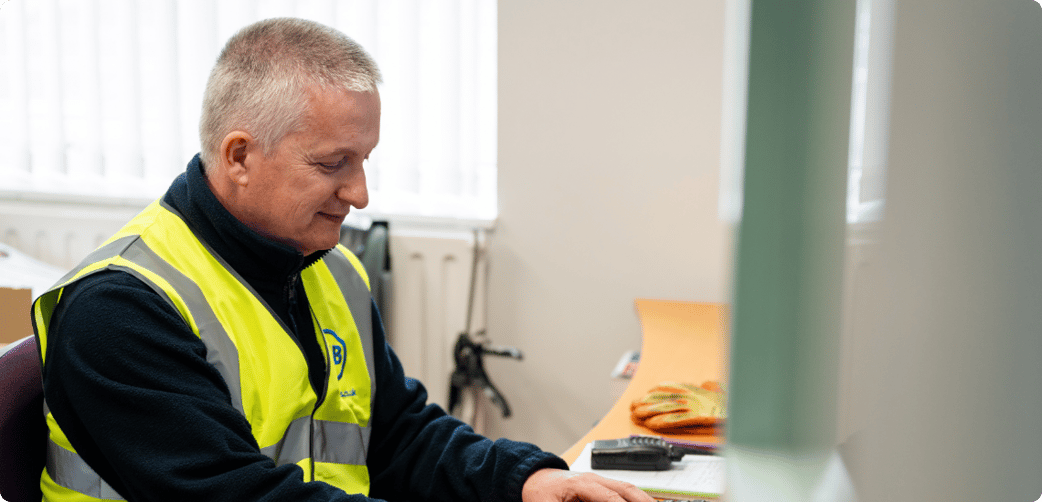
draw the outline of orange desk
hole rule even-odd
[[[578,442],[561,455],[571,465],[587,443],[597,439],[608,439],[626,437],[632,434],[655,434],[671,438],[719,444],[724,440],[722,432],[710,435],[664,435],[633,423],[630,419],[630,403],[643,395],[656,384],[663,381],[691,382],[697,385],[707,380],[717,380],[726,385],[728,366],[728,333],[729,311],[725,304],[717,304],[637,299],[636,306],[643,333],[640,363],[631,381],[620,398],[602,420]]]

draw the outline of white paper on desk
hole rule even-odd
[[[608,478],[629,482],[647,491],[686,494],[706,494],[719,495],[723,493],[725,486],[726,471],[724,458],[716,455],[685,455],[682,460],[673,463],[669,470],[659,471],[640,471],[592,469],[591,464],[592,443],[588,443],[570,468],[574,472],[592,472]]]

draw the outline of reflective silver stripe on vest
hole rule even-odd
[[[306,416],[293,420],[283,437],[278,443],[261,449],[262,453],[275,461],[277,465],[293,464],[310,457],[310,430],[311,416]]]
[[[123,250],[135,240],[139,238],[136,234],[120,238],[105,245],[95,250],[88,255],[82,263],[95,263],[99,261],[119,255]],[[46,324],[48,324],[52,313],[59,298],[57,286],[61,286],[71,279],[78,273],[82,271],[82,267],[77,267],[68,272],[55,283],[55,287],[49,290],[37,300],[44,318],[48,320]],[[36,317],[33,315],[32,323],[36,324]],[[44,325],[43,328],[49,330],[48,326]]]
[[[362,427],[357,424],[351,423],[315,420],[315,442],[314,461],[321,462],[366,466],[366,460],[371,431],[370,427]]]
[[[91,264],[113,257],[120,255],[125,249],[135,241],[139,239],[139,235],[128,235],[115,240],[96,249],[89,254],[79,263]],[[75,268],[60,279],[56,284],[60,285],[71,279],[74,275],[82,270],[81,268]]]
[[[65,488],[100,499],[113,500],[120,500],[124,499],[75,453],[69,451],[48,439],[46,468],[49,475],[56,484]]]
[[[370,394],[370,403],[374,402],[376,394],[375,356],[374,355],[372,325],[372,298],[365,281],[347,258],[338,249],[334,248],[323,258],[334,277],[343,278],[347,283],[337,282],[358,328],[361,342],[371,383]],[[368,439],[365,443],[368,452]]]
[[[156,273],[168,281],[178,293],[187,306],[199,330],[202,341],[207,349],[206,361],[217,369],[228,386],[233,407],[241,413],[245,414],[242,402],[242,395],[240,382],[239,359],[237,348],[207,302],[199,287],[191,280],[159,256],[143,242],[139,240],[124,251],[123,258]],[[158,293],[172,303],[163,290],[157,289]],[[144,283],[151,285],[151,280]]]
[[[315,446],[314,461],[355,465],[366,465],[366,454],[371,435],[371,429],[354,423],[314,420],[314,440]],[[262,453],[275,460],[277,465],[294,464],[310,457],[311,432],[308,427],[312,423],[311,416],[296,419],[291,424],[284,437],[279,443],[261,449]]]

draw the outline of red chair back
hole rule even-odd
[[[29,337],[13,344],[0,353],[0,498],[9,502],[40,502],[42,495],[40,489],[40,476],[45,463],[46,428],[43,416],[43,391],[40,358],[35,337]]]

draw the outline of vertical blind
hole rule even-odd
[[[199,149],[198,123],[205,80],[224,42],[241,27],[261,19],[283,16],[305,17],[337,28],[361,43],[375,57],[383,73],[381,142],[367,165],[371,214],[493,219],[496,213],[496,0],[0,0],[0,174],[0,194],[45,194],[50,197],[148,199],[159,196]]]

